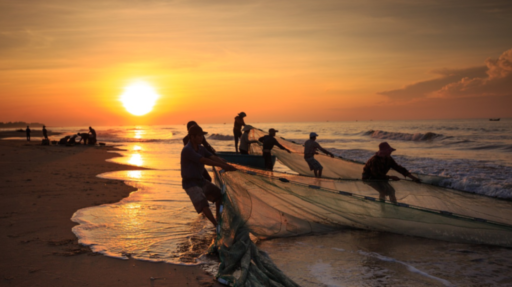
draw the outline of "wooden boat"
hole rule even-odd
[[[234,152],[224,152],[220,151],[222,152],[217,152],[217,156],[218,156],[224,159],[228,162],[242,165],[256,168],[261,169],[265,169],[265,162],[263,156],[259,155],[254,155],[248,154],[250,155],[236,153]],[[276,158],[273,154],[272,159],[272,160],[275,165]]]

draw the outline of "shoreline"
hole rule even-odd
[[[100,173],[122,170],[140,170],[145,168],[113,163],[105,160],[121,155],[107,151],[116,151],[114,147],[82,146],[67,147],[55,146],[41,146],[38,141],[27,142],[22,140],[0,140],[0,219],[2,258],[0,262],[0,281],[2,286],[113,286],[222,286],[199,266],[189,266],[136,260],[132,259],[124,260],[109,257],[92,252],[90,248],[79,244],[77,238],[72,231],[73,226],[78,225],[70,219],[77,210],[88,207],[117,202],[137,190],[121,181],[98,178]]]

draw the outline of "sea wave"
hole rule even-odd
[[[371,130],[363,133],[364,135],[368,135],[373,138],[382,139],[396,140],[411,141],[426,141],[438,139],[445,137],[441,134],[437,134],[432,132],[428,132],[424,134],[422,133],[415,133],[415,134],[395,132],[390,132],[378,130]]]
[[[230,140],[234,140],[234,136],[219,134],[214,134],[216,133],[209,135],[208,139],[215,140],[226,141]]]

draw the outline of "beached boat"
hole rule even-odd
[[[488,120],[490,121],[500,121],[500,118],[492,118],[490,119]]]
[[[217,156],[218,156],[224,159],[228,162],[237,164],[251,167],[261,169],[265,169],[265,163],[264,158],[260,155],[251,155],[241,154],[233,152],[217,152]],[[276,156],[272,156],[272,160],[275,165],[276,157]]]

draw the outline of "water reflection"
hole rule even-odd
[[[127,171],[127,175],[128,179],[141,179],[142,177],[142,171],[138,170],[133,170],[135,171]]]
[[[144,134],[147,133],[143,130],[138,129],[134,131],[134,138],[137,139],[142,139]]]
[[[134,154],[133,153],[128,161],[129,164],[137,166],[141,166],[145,163],[144,162],[141,155],[137,153]]]

